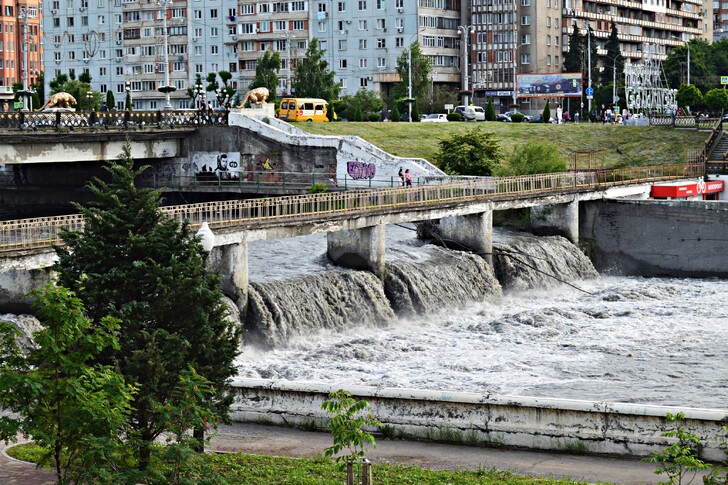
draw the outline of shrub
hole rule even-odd
[[[363,117],[362,110],[360,106],[356,106],[354,114],[354,118],[353,121],[357,122],[361,122],[363,121]]]
[[[338,456],[336,460],[341,463],[352,462],[365,457],[366,444],[376,447],[375,438],[363,428],[368,427],[378,427],[382,424],[370,413],[366,413],[370,406],[368,402],[364,400],[356,401],[348,391],[341,389],[336,392],[329,394],[329,400],[324,401],[320,407],[332,416],[329,421],[329,428],[332,435],[333,445],[325,449],[325,456],[331,458],[343,450],[348,450],[350,454]]]
[[[328,186],[326,183],[322,182],[317,182],[307,187],[306,186],[307,193],[313,193],[311,194],[328,192]]]
[[[495,109],[493,103],[492,96],[489,100],[487,105],[485,109],[485,117],[486,121],[494,121],[496,120],[496,116]]]
[[[542,114],[542,119],[543,123],[549,123],[550,121],[551,116],[550,107],[550,103],[547,101]]]
[[[394,103],[390,113],[390,121],[397,122],[401,121],[400,120],[400,115],[401,117],[400,111],[398,108],[398,104]]]
[[[447,116],[448,121],[455,122],[463,121],[463,119],[462,114],[453,112],[454,113],[449,113]]]
[[[440,149],[436,156],[441,168],[450,175],[464,175],[487,176],[491,175],[493,169],[500,161],[502,155],[500,147],[493,133],[486,132],[477,127],[467,132],[454,134],[439,142]]]
[[[367,120],[370,122],[378,122],[380,119],[380,115],[377,113],[369,113],[367,116]]]
[[[525,118],[523,114],[521,113],[513,113],[511,116],[511,121],[515,123],[519,123],[523,122]]]
[[[543,142],[533,141],[517,147],[505,163],[495,168],[495,173],[500,176],[506,176],[561,172],[567,170],[567,163],[561,156],[557,146],[549,142]]]

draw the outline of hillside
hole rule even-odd
[[[505,154],[511,153],[515,147],[532,140],[549,141],[557,145],[567,161],[573,152],[594,152],[592,166],[604,164],[605,167],[681,163],[685,161],[688,150],[701,149],[709,134],[692,130],[679,130],[663,127],[648,127],[614,126],[584,123],[563,125],[495,122],[476,123],[373,123],[338,122],[334,123],[298,123],[298,127],[310,133],[324,135],[357,135],[395,156],[420,157],[437,164],[436,155],[439,148],[438,142],[453,133],[477,128],[495,133]]]

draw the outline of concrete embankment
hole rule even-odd
[[[702,458],[720,462],[725,456],[716,437],[728,416],[728,409],[704,409],[546,398],[495,396],[481,394],[422,390],[356,387],[346,389],[358,398],[369,401],[373,413],[389,430],[394,437],[475,445],[600,454],[643,456],[662,449],[670,443],[662,434],[673,425],[666,422],[666,413],[685,412],[686,419],[681,423],[685,430],[703,439]],[[312,383],[250,379],[238,379],[233,382],[235,401],[231,409],[232,419],[238,422],[252,422],[324,428],[328,417],[321,409],[321,404],[336,387]]]

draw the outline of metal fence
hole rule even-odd
[[[681,164],[613,170],[601,170],[492,178],[471,178],[460,182],[418,186],[313,194],[242,200],[223,201],[165,207],[161,208],[168,216],[181,221],[188,221],[195,227],[206,221],[211,227],[224,228],[236,227],[250,228],[273,221],[293,221],[370,211],[393,211],[425,207],[435,207],[468,201],[477,202],[497,197],[510,198],[577,190],[594,190],[610,186],[698,176],[705,174],[705,166],[698,164]],[[39,248],[63,243],[59,236],[60,229],[83,230],[83,220],[80,214],[0,222],[0,252],[6,252]]]
[[[164,126],[171,127],[178,126],[183,127],[208,125],[213,126],[228,126],[228,112],[219,110],[158,110],[156,111],[113,111],[99,112],[93,111],[77,112],[59,111],[46,113],[40,112],[22,112],[0,113],[0,128],[32,130],[45,129],[104,128],[122,128],[152,126],[160,127]]]

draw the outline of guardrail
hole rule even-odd
[[[477,201],[495,197],[517,197],[575,190],[594,190],[610,186],[670,179],[701,176],[706,168],[702,165],[686,165],[680,164],[612,170],[600,170],[493,178],[473,178],[455,183],[341,192],[334,192],[256,199],[223,201],[163,207],[162,211],[171,217],[181,221],[188,221],[195,227],[206,221],[212,227],[222,228],[237,227],[250,227],[267,222],[304,220],[320,216],[378,210],[388,211],[415,207],[444,205],[468,200]],[[34,249],[63,243],[59,236],[60,229],[83,230],[83,218],[78,214],[0,222],[0,252]]]
[[[11,129],[34,129],[113,128],[121,128],[155,126],[159,127],[190,126],[227,126],[228,112],[219,110],[205,110],[201,111],[189,110],[159,110],[155,111],[108,111],[104,112],[88,111],[66,112],[57,111],[52,113],[32,112],[22,112],[0,113],[0,128]]]
[[[712,129],[720,118],[716,118],[697,116],[681,116],[661,115],[652,115],[649,117],[650,125],[655,126],[669,126],[677,128],[695,128],[698,130],[708,130]]]

